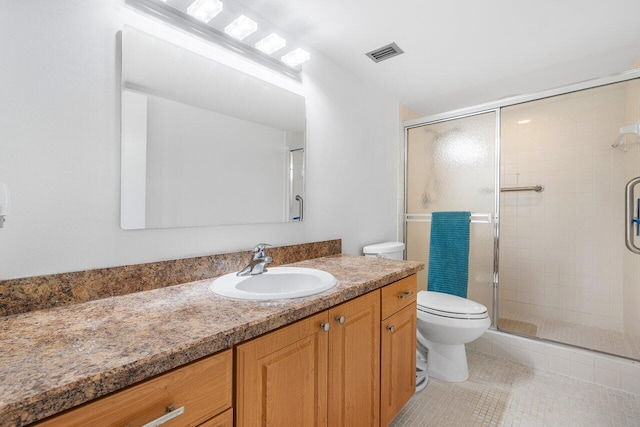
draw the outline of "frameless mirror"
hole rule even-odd
[[[299,221],[303,219],[304,187],[305,101],[302,96],[130,27],[125,27],[122,32],[122,132],[121,225],[123,229],[136,229]]]

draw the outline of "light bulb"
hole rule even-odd
[[[256,22],[245,16],[243,14],[225,27],[224,31],[229,35],[239,40],[242,40],[251,34],[256,31],[258,26]]]
[[[306,51],[300,48],[294,50],[281,57],[282,61],[291,66],[294,67],[310,59],[310,54]]]
[[[275,33],[272,33],[256,43],[255,46],[258,49],[267,54],[271,54],[282,48],[286,46],[286,40]]]
[[[221,12],[223,9],[223,3],[218,0],[195,0],[187,9],[187,13],[197,19],[204,22],[208,22]]]

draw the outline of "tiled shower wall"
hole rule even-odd
[[[623,260],[624,264],[623,273],[623,320],[625,332],[640,350],[640,256],[625,249]],[[625,117],[625,124],[630,124],[640,120],[640,82],[635,81],[630,83],[626,92]],[[625,183],[640,175],[640,143],[635,143],[628,146],[628,150],[624,155],[624,163]],[[633,68],[640,68],[640,56],[637,57]],[[640,199],[640,192],[636,191],[635,197]],[[634,141],[630,136],[628,141]]]
[[[635,122],[638,116],[627,124],[627,102],[635,82],[617,84],[542,100],[503,109],[501,135],[501,187],[544,185],[543,193],[529,192],[501,193],[500,281],[500,317],[508,317],[508,311],[529,314],[623,332],[625,320],[623,314],[625,249],[623,240],[624,226],[624,187],[626,180],[625,166],[633,154],[610,148],[621,126]]]

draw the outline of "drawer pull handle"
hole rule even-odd
[[[394,333],[395,331],[395,327],[392,325],[390,325],[386,328],[390,333]]]
[[[157,427],[183,414],[186,408],[183,406],[173,410],[173,405],[170,405],[166,408],[168,412],[164,415],[148,423],[143,425],[143,427]]]
[[[324,323],[320,323],[322,324],[320,326],[323,331],[328,332],[330,329],[330,323],[328,322]]]
[[[335,319],[341,325],[343,325],[344,324],[346,320],[345,316],[341,315],[342,316],[336,316]]]
[[[402,300],[407,298],[413,295],[413,292],[411,291],[406,291],[398,295],[398,298]]]

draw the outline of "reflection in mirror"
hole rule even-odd
[[[304,181],[305,103],[302,96],[132,28],[124,27],[122,34],[122,163],[121,226],[125,229],[156,228],[298,221],[303,219]]]
[[[304,148],[290,149],[290,193],[291,199],[298,203],[295,207],[293,202],[291,205],[290,217],[294,220],[303,220],[304,216],[304,200],[303,196],[304,170]]]

